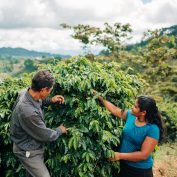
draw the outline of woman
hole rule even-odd
[[[120,147],[119,152],[115,152],[115,157],[108,160],[115,161],[120,160],[120,170],[119,177],[153,177],[152,167],[153,163],[152,153],[156,145],[163,139],[164,133],[163,123],[155,101],[153,98],[146,96],[140,96],[136,101],[132,109],[126,110],[124,111],[114,105],[100,96],[98,98],[102,103],[113,115],[126,121],[122,134],[122,138]]]

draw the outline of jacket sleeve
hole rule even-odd
[[[52,104],[51,99],[50,97],[45,98],[47,99],[42,100],[42,107],[46,106],[50,106],[48,105]]]
[[[56,128],[56,130],[52,130],[52,129],[46,127],[45,123],[43,121],[40,116],[36,115],[33,115],[29,117],[22,116],[21,119],[20,123],[22,127],[30,136],[39,141],[44,142],[55,141],[62,133],[61,129],[60,128]]]

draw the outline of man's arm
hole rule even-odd
[[[51,98],[47,97],[46,99],[42,100],[42,104],[43,106],[47,106],[51,104],[52,103],[60,102],[58,103],[63,104],[64,104],[64,97],[60,95],[56,95]]]
[[[27,133],[28,134],[35,139],[39,141],[44,142],[55,141],[62,133],[66,133],[67,129],[62,125],[57,128],[55,129],[57,130],[53,130],[51,129],[46,127],[45,123],[42,121],[41,117],[37,115],[34,115],[30,117],[21,117],[20,122],[20,123],[22,127]]]

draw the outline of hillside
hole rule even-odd
[[[22,48],[16,48],[6,47],[2,47],[4,48],[0,48],[0,56],[14,56],[29,57],[44,57],[42,56],[48,57],[52,57],[52,56],[54,57],[67,58],[71,57],[69,55],[55,54],[45,52],[41,52],[33,51]]]
[[[170,27],[161,28],[160,31],[160,36],[161,36],[165,34],[169,36],[173,36],[172,35],[176,36],[177,34],[177,25],[174,25]],[[131,44],[126,47],[126,49],[127,51],[136,50],[140,47],[143,47],[147,45],[150,41],[148,40],[143,40],[140,42],[135,44]]]

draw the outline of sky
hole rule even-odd
[[[32,50],[71,55],[80,54],[82,45],[78,41],[71,38],[71,31],[62,29],[59,24],[66,23],[71,25],[84,24],[88,24],[100,27],[106,22],[113,24],[116,22],[120,22],[123,24],[130,23],[133,30],[132,37],[133,35],[132,42],[138,42],[141,38],[143,33],[149,29],[153,29],[172,26],[177,24],[177,0],[29,0],[0,0],[0,47],[20,47]]]

